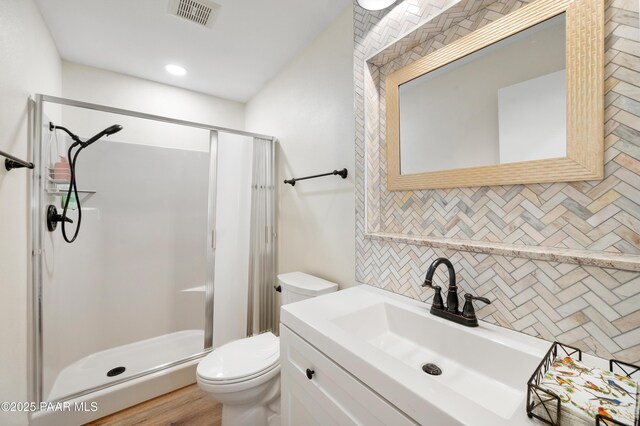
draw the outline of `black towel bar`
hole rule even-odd
[[[297,181],[316,178],[321,177],[333,175],[337,175],[343,178],[344,179],[346,179],[348,175],[348,170],[345,168],[341,170],[335,170],[332,172],[321,174],[310,176],[299,178],[295,178],[287,180],[284,180],[284,183],[287,184],[294,186]]]
[[[5,157],[5,167],[7,171],[18,168],[24,168],[33,169],[34,167],[33,163],[22,160],[3,151],[0,151],[0,156]]]

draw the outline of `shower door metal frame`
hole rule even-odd
[[[205,284],[205,335],[203,352],[153,368],[125,378],[78,392],[61,399],[46,402],[68,401],[101,390],[201,358],[213,350],[213,341],[215,253],[215,230],[218,146],[218,132],[222,132],[251,137],[271,140],[273,144],[277,141],[276,137],[239,130],[129,110],[41,94],[36,94],[33,98],[29,98],[30,128],[29,136],[34,166],[31,185],[31,272],[29,289],[30,307],[29,345],[28,349],[31,367],[29,371],[29,400],[40,404],[43,400],[43,307],[42,298],[44,233],[45,213],[43,206],[43,170],[42,151],[43,107],[45,103],[75,107],[201,129],[209,130],[210,144],[208,217],[207,260],[207,280]]]
[[[205,336],[204,345],[205,351],[209,351],[213,349],[214,292],[215,274],[216,226],[217,177],[218,165],[218,132],[210,129],[210,135],[209,180],[208,203],[208,222],[207,251],[207,279],[205,285]]]

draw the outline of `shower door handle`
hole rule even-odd
[[[212,249],[216,250],[216,234],[215,230],[212,230],[211,233],[211,245]]]

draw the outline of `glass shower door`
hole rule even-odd
[[[44,231],[42,299],[42,400],[51,401],[64,400],[202,353],[205,349],[205,302],[208,261],[207,251],[209,223],[210,131],[107,113],[63,107],[61,124],[79,133],[83,139],[114,123],[122,124],[124,128],[121,132],[93,144],[79,154],[76,171],[82,209],[82,222],[78,238],[72,245],[64,242],[59,228],[52,232]],[[45,185],[43,198],[45,206],[54,204],[60,213],[67,186],[46,168],[64,157],[69,141],[60,131],[43,135],[42,163]],[[67,225],[72,233],[78,222],[78,209],[73,209],[67,215],[75,222]]]

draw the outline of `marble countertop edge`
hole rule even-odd
[[[586,250],[559,248],[551,247],[518,245],[499,242],[489,242],[410,235],[403,234],[377,233],[366,233],[365,238],[413,245],[424,246],[478,253],[483,253],[548,261],[575,264],[640,272],[640,255],[635,255]]]

